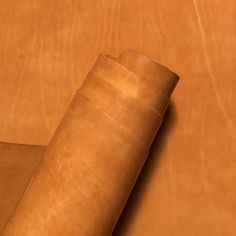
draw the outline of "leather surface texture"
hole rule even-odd
[[[203,0],[148,0],[144,1],[130,0],[74,0],[32,1],[26,0],[16,1],[0,0],[0,141],[4,142],[40,145],[48,145],[75,93],[92,67],[100,51],[117,56],[128,48],[144,53],[177,73],[181,78],[160,130],[155,141],[150,155],[115,230],[113,235],[132,236],[154,235],[173,236],[200,236],[234,236],[236,232],[236,190],[235,186],[236,174],[236,104],[235,99],[236,81],[234,77],[236,72],[235,61],[236,42],[235,38],[236,4],[234,0],[223,1]],[[29,164],[33,166],[28,172],[23,168],[29,179],[35,164]],[[21,175],[16,173],[16,185],[21,182]],[[11,185],[10,179],[5,177],[4,184]],[[34,162],[33,156],[28,162]]]
[[[0,143],[0,194],[1,198],[0,203],[0,235],[7,222],[10,218],[20,200],[23,193],[31,178],[36,170],[45,150],[45,147],[24,145],[20,145],[7,143]]]
[[[131,191],[140,173],[142,167],[148,155],[151,144],[162,121],[162,115],[169,103],[169,91],[173,90],[179,78],[174,73],[168,72],[166,78],[173,77],[171,81],[165,78],[160,78],[167,89],[161,92],[150,83],[145,78],[133,73],[117,62],[104,55],[100,55],[85,81],[74,97],[60,125],[51,141],[35,174],[18,204],[4,231],[3,235],[7,236],[48,235],[73,235],[100,236],[111,235]],[[151,61],[157,68],[162,66]],[[123,54],[130,54],[129,50]],[[138,53],[136,57],[142,57]]]

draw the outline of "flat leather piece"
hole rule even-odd
[[[24,145],[11,144],[7,143],[0,143],[0,194],[1,198],[0,203],[0,234],[2,233],[3,229],[16,207],[24,191],[35,171],[40,161],[45,150],[45,147]]]

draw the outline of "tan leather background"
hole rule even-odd
[[[181,79],[172,98],[173,102],[166,117],[166,121],[160,131],[151,156],[145,166],[141,176],[114,234],[131,236],[156,235],[198,235],[211,236],[236,235],[236,159],[236,105],[234,97],[236,86],[235,74],[236,48],[235,32],[236,8],[236,1],[193,0],[189,1],[177,0],[110,0],[32,1],[26,0],[14,1],[0,0],[0,141],[41,145],[47,145],[74,93],[91,67],[100,51],[117,55],[128,48],[144,52],[179,74]]]
[[[0,143],[0,197],[0,235],[2,231],[12,213],[15,209],[16,205],[19,201],[25,189],[36,169],[38,165],[45,150],[45,147],[12,144],[8,143]]]

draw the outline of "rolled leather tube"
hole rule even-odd
[[[106,112],[115,120],[123,126],[124,126],[149,148],[158,129],[162,121],[162,117],[158,113],[151,109],[143,105],[137,100],[124,93],[110,84],[106,81],[93,75],[94,74],[89,73],[85,81],[80,89],[80,92],[94,103],[98,105],[102,110]]]
[[[145,55],[132,50],[128,50],[121,54],[119,58],[115,59],[116,61],[125,67],[129,70],[143,77],[148,81],[155,87],[160,90],[167,95],[170,96],[179,80],[179,76],[165,67],[156,62]]]
[[[104,236],[110,234],[117,220],[129,194],[141,168],[147,154],[147,150],[145,146],[128,131],[112,119],[105,113],[78,92],[75,97],[61,124],[52,140],[35,176],[25,193],[13,217],[7,227],[4,235],[19,236],[24,236],[79,235]]]
[[[132,72],[128,70],[123,66],[113,60],[105,55],[101,54],[98,59],[91,72],[95,75],[105,80],[129,95],[139,100],[140,102],[153,109],[161,115],[163,115],[167,108],[169,103],[169,98],[163,93],[154,87],[147,81],[143,78]]]
[[[114,64],[110,64],[101,74],[95,73],[100,70],[92,70],[93,76],[89,74],[83,86],[76,94],[71,104],[53,138],[40,165],[36,174],[27,189],[14,214],[5,229],[4,236],[42,236],[60,235],[103,236],[110,235],[123,208],[148,154],[150,138],[155,132],[155,125],[159,126],[160,113],[167,104],[162,104],[163,101],[170,101],[166,96],[157,95],[156,99],[164,99],[160,102],[154,102],[153,97],[147,94],[146,90],[153,90],[152,86],[145,82],[133,73],[135,87],[126,82],[126,78],[132,79],[128,70],[114,70]],[[149,136],[144,132],[138,132],[133,128],[136,126],[145,127],[154,133]],[[141,95],[146,95],[144,103]],[[95,67],[102,62],[98,60]],[[132,119],[134,124],[130,127]],[[120,82],[124,75],[125,79]]]

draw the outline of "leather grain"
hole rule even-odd
[[[104,111],[109,114],[112,118],[125,127],[132,133],[142,142],[149,148],[157,131],[161,124],[162,120],[162,116],[153,109],[149,108],[141,104],[137,100],[113,86],[113,85],[102,79],[93,75],[94,74],[89,74],[86,80],[83,85],[80,89],[80,93],[87,97],[94,103],[100,107],[100,109]]]
[[[97,61],[91,71],[95,75],[107,81],[111,84],[114,85],[127,94],[134,98],[142,98],[140,102],[144,105],[154,110],[161,115],[163,115],[168,105],[169,101],[168,96],[157,89],[153,86],[149,82],[138,75],[127,69],[108,57],[104,55],[100,55]],[[169,86],[168,81],[166,82]]]
[[[48,144],[76,89],[80,86],[88,71],[92,66],[99,52],[111,53],[117,56],[125,49],[130,48],[145,53],[180,75],[181,79],[167,114],[165,123],[158,134],[158,139],[152,149],[152,153],[142,172],[139,181],[116,230],[116,234],[132,236],[155,235],[177,235],[184,236],[195,235],[234,236],[236,231],[235,180],[236,163],[235,159],[236,153],[235,140],[236,120],[235,97],[236,83],[234,76],[236,72],[235,39],[236,4],[234,0],[223,1],[201,0],[184,1],[180,0],[148,0],[144,1],[112,0],[64,1],[60,0],[46,1],[31,1],[27,0],[15,1],[0,0],[0,7],[0,113],[0,140],[21,143]]]
[[[161,91],[168,96],[170,96],[178,82],[179,79],[177,75],[168,69],[154,61],[150,58],[144,54],[141,54],[133,50],[128,50],[122,54],[115,60],[119,63],[125,67],[129,70],[137,74],[153,85],[156,88]]]
[[[151,84],[147,84],[143,78],[122,67],[115,61],[105,56],[99,56],[92,70],[88,75],[85,82],[75,96],[52,140],[35,175],[18,205],[4,231],[3,235],[16,235],[20,236],[35,235],[66,235],[103,236],[111,234],[120,215],[148,154],[150,146],[162,120],[162,109],[168,105],[169,100],[167,96],[160,94],[158,89],[154,89],[158,95],[153,103],[154,88]],[[130,106],[130,103],[134,103],[134,107],[140,107],[141,111]],[[135,129],[130,127],[131,122],[136,125]],[[172,87],[171,83],[163,78],[164,81]],[[148,108],[143,104],[149,104]],[[137,132],[137,128],[142,131]],[[149,95],[147,90],[151,91]],[[143,94],[146,94],[145,100]]]
[[[125,200],[126,200],[134,180],[141,165],[147,155],[147,149],[142,145],[125,129],[113,121],[106,113],[102,112],[86,99],[78,93],[75,97],[68,111],[54,137],[45,155],[37,173],[20,202],[18,207],[13,217],[7,227],[3,235],[46,235],[102,235],[109,235],[116,222]]]
[[[2,233],[3,229],[7,222],[10,218],[18,203],[24,191],[35,171],[42,157],[46,147],[12,144],[6,143],[0,143],[0,194],[1,198],[0,203],[0,234]]]

